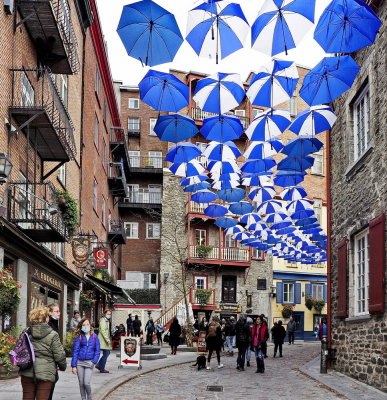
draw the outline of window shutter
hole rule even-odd
[[[295,304],[301,304],[301,283],[295,283]]]
[[[386,263],[385,244],[386,239],[385,234],[385,215],[384,213],[379,216],[370,222],[369,227],[369,313],[383,313],[385,308],[385,267]]]
[[[307,297],[311,297],[312,295],[312,285],[310,284],[305,284],[305,296]]]
[[[282,282],[277,282],[276,285],[276,303],[283,303],[283,286]]]
[[[327,285],[324,284],[323,287],[323,299],[326,303],[327,301]]]
[[[347,275],[348,263],[347,250],[348,244],[346,238],[339,243],[338,248],[338,268],[337,279],[338,299],[336,317],[343,318],[347,317]]]

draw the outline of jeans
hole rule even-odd
[[[23,392],[23,400],[46,400],[49,398],[51,389],[53,382],[43,381],[36,381],[35,383],[33,378],[21,376],[21,381]]]
[[[86,367],[86,363],[82,363],[85,365],[79,365],[83,362],[78,362],[77,368],[77,372],[79,383],[81,398],[83,400],[92,400],[91,393],[91,380],[93,368],[91,362],[91,367],[87,366]]]
[[[103,349],[102,351],[102,355],[98,363],[97,364],[100,370],[100,371],[104,371],[106,365],[107,359],[110,353],[110,350],[107,350]]]
[[[251,350],[250,346],[248,346],[246,352],[246,361],[249,362],[250,362],[251,356]]]
[[[293,343],[294,345],[294,337],[295,333],[293,332],[288,331],[288,335],[289,343]]]
[[[237,366],[240,368],[244,368],[245,360],[246,348],[247,348],[246,344],[239,344],[238,347],[238,351]]]
[[[226,336],[226,343],[228,348],[228,352],[233,352],[233,340],[234,336]]]

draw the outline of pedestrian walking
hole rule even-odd
[[[256,321],[252,328],[252,344],[255,352],[257,367],[256,373],[264,373],[265,369],[264,362],[264,349],[267,345],[266,343],[269,336],[268,330],[267,329],[267,325],[263,323],[262,319],[260,316],[256,318]]]
[[[202,331],[206,331],[208,326],[208,323],[205,317],[203,317],[199,325],[199,330]]]
[[[247,367],[250,367],[251,353],[251,347],[252,346],[248,345],[246,351],[246,363]],[[253,319],[249,317],[248,316],[246,322],[248,327],[250,331],[250,335],[251,337],[253,323]]]
[[[59,333],[59,329],[60,309],[58,304],[56,303],[52,303],[47,306],[49,310],[49,320],[48,324],[55,332]],[[59,380],[59,375],[57,371],[56,370],[55,381],[51,388],[50,397],[49,395],[49,400],[53,400],[53,395],[57,381]]]
[[[73,345],[71,366],[72,368],[72,373],[78,376],[79,385],[81,397],[82,400],[92,400],[91,391],[91,379],[94,366],[98,361],[100,353],[100,343],[98,337],[91,326],[89,319],[84,318],[79,322],[74,334],[74,341]]]
[[[262,350],[264,354],[264,358],[267,358],[267,341],[269,338],[269,331],[267,322],[266,318],[264,314],[262,314],[261,313],[260,318],[262,322],[263,323],[261,324],[266,326],[266,340],[262,348]]]
[[[70,331],[72,331],[72,332],[76,330],[80,321],[81,321],[81,317],[79,311],[74,311],[72,319],[70,321]]]
[[[153,335],[155,331],[155,327],[152,316],[151,316],[145,326],[146,336],[146,344],[149,345],[153,345]]]
[[[99,321],[99,329],[98,338],[100,342],[100,348],[102,351],[102,355],[96,366],[97,369],[99,369],[100,373],[109,373],[109,371],[105,369],[107,360],[109,356],[112,349],[111,332],[110,326],[112,313],[110,309],[105,309],[103,313],[103,317]]]
[[[29,314],[29,318],[31,326],[31,341],[34,349],[35,357],[35,361],[32,367],[20,371],[23,394],[23,399],[27,400],[48,400],[50,396],[52,387],[55,381],[58,367],[63,372],[66,368],[66,355],[58,334],[49,324],[49,310],[46,306],[32,310]]]
[[[155,324],[155,330],[157,338],[158,345],[161,346],[162,346],[162,335],[164,331],[164,328],[160,321]]]
[[[276,357],[277,351],[278,349],[279,351],[279,356],[283,358],[282,351],[282,346],[284,342],[284,340],[286,336],[286,332],[283,326],[282,327],[282,322],[280,319],[277,324],[271,329],[272,334],[272,338],[274,342],[274,353],[273,357]]]
[[[325,318],[322,318],[320,325],[319,323],[318,329],[316,334],[316,338],[317,338],[321,341],[327,338],[328,332],[327,318],[323,317]]]
[[[135,320],[134,318],[133,324],[134,336],[136,337],[140,337],[141,333],[141,328],[142,324],[140,319],[139,321],[138,315],[135,315]]]
[[[251,338],[251,333],[246,321],[246,316],[243,314],[241,314],[237,322],[235,327],[236,345],[238,349],[237,368],[238,371],[245,371],[244,367],[245,361],[245,357],[247,346],[249,346]]]
[[[210,364],[211,358],[214,350],[216,354],[218,364],[218,368],[223,368],[223,364],[221,364],[220,355],[220,351],[222,344],[222,335],[221,326],[219,322],[219,318],[215,315],[212,320],[208,326],[206,337],[206,347],[208,351],[208,356],[206,369],[209,370],[211,369]]]
[[[132,318],[132,314],[128,314],[128,317],[126,321],[127,329],[127,335],[130,336],[134,336],[133,322]]]
[[[297,327],[296,323],[293,318],[294,317],[290,317],[289,321],[287,325],[287,329],[286,330],[288,335],[289,345],[294,344],[294,340],[295,332]]]
[[[180,337],[182,330],[177,318],[175,317],[169,329],[169,342],[171,349],[171,353],[172,355],[176,355],[177,348],[180,343]]]
[[[231,319],[232,318],[227,318],[224,330],[225,335],[226,339],[226,343],[228,350],[228,355],[233,356],[233,343],[235,335],[235,325]]]

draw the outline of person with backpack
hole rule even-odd
[[[84,318],[79,322],[74,334],[74,339],[71,365],[72,369],[72,373],[78,376],[81,398],[83,400],[92,400],[91,393],[91,380],[93,368],[98,361],[100,353],[100,343],[98,337],[91,326],[89,319]]]
[[[146,344],[149,345],[153,345],[153,335],[155,331],[155,327],[152,316],[151,316],[146,324],[145,329],[145,330],[147,333],[146,340]]]
[[[105,369],[108,356],[109,356],[112,349],[111,331],[110,326],[110,321],[112,313],[111,309],[105,309],[103,313],[103,317],[99,321],[99,332],[98,337],[100,344],[100,348],[102,351],[102,355],[100,359],[95,367],[99,369],[100,373],[109,373],[109,371]]]
[[[235,335],[235,325],[233,321],[232,316],[231,318],[227,318],[224,330],[226,341],[226,343],[228,350],[227,354],[230,356],[233,356],[233,343]]]
[[[55,381],[57,368],[64,372],[67,366],[66,359],[66,355],[58,334],[49,325],[49,309],[46,307],[40,307],[29,312],[30,328],[30,336],[31,348],[27,351],[31,356],[31,362],[25,365],[31,365],[24,369],[20,368],[21,381],[23,392],[23,399],[34,400],[49,400],[51,389]],[[19,350],[15,347],[16,359],[18,356]],[[28,340],[23,343],[28,343]]]
[[[246,350],[250,343],[251,333],[251,329],[247,324],[247,320],[245,314],[241,314],[237,322],[235,327],[236,345],[238,349],[237,368],[238,371],[245,371],[244,367]]]
[[[211,369],[210,364],[212,354],[215,349],[218,364],[218,368],[223,368],[223,364],[221,364],[220,357],[220,351],[222,344],[222,335],[221,326],[219,322],[219,318],[217,316],[213,316],[211,323],[207,326],[206,343],[206,347],[208,351],[208,356],[206,369],[209,370]]]

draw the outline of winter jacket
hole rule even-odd
[[[222,344],[222,336],[221,325],[217,322],[212,321],[208,326],[207,329],[206,340],[207,348],[220,349],[220,348]],[[215,335],[211,336],[210,337],[211,333],[215,333]]]
[[[99,322],[99,332],[98,337],[100,344],[100,349],[103,350],[112,350],[111,337],[110,325],[109,320],[108,320],[104,317],[102,317]]]
[[[72,331],[76,330],[81,319],[72,318],[70,322],[70,330]]]
[[[289,332],[295,332],[297,328],[296,322],[293,320],[294,321],[289,321],[287,325],[287,329],[285,329]]]
[[[182,332],[180,324],[179,325],[177,321],[173,321],[169,329],[169,334],[170,336],[169,341],[169,345],[171,346],[175,346],[177,347],[180,343],[180,336]]]
[[[49,320],[48,324],[55,332],[59,333],[59,320],[52,318],[52,316],[49,316]]]
[[[58,334],[47,323],[38,323],[31,326],[32,343],[35,354],[35,362],[32,368],[21,370],[19,374],[26,377],[33,378],[35,373],[36,380],[43,381],[55,382],[56,373],[58,368],[63,372],[66,368],[66,355]]]
[[[261,347],[266,345],[266,341],[267,341],[269,337],[269,333],[266,324],[262,324],[261,326],[255,324],[252,328],[252,345],[256,347]]]
[[[133,328],[134,330],[139,332],[141,328],[141,320],[137,319],[134,319],[133,322]]]
[[[248,346],[251,337],[251,333],[250,329],[245,321],[238,320],[235,326],[236,343],[237,347],[243,345],[244,345]]]
[[[227,321],[229,322],[226,322],[224,330],[225,336],[235,336],[235,324],[231,323],[233,322]]]
[[[71,367],[77,367],[77,361],[80,360],[84,361],[85,360],[91,360],[93,364],[97,364],[100,354],[100,343],[98,337],[94,333],[90,335],[89,340],[82,332],[79,337],[75,338],[73,345],[73,354],[71,363]]]
[[[154,322],[150,320],[149,319],[144,329],[148,331],[148,333],[153,333],[155,330]]]
[[[275,325],[271,330],[272,334],[272,338],[275,343],[283,343],[286,336],[286,332],[283,326],[281,325]]]

